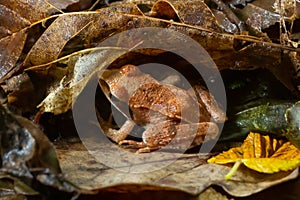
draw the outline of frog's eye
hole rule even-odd
[[[125,88],[122,86],[118,84],[112,84],[110,87],[111,94],[118,98],[118,99],[122,101],[127,102],[129,98],[129,95],[126,89],[127,88]]]

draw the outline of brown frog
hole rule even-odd
[[[218,135],[219,131],[218,127],[215,123],[224,122],[226,117],[224,112],[220,108],[215,100],[206,90],[199,86],[188,91],[172,85],[162,84],[149,75],[142,73],[135,65],[125,65],[115,74],[105,79],[106,82],[112,95],[121,101],[127,103],[131,112],[131,115],[119,130],[108,128],[105,134],[112,140],[120,145],[131,145],[136,148],[138,148],[137,153],[150,152],[161,148],[167,145],[173,149],[179,149],[186,148],[185,141],[191,141],[190,148],[201,144],[206,139],[213,139]],[[131,140],[126,140],[126,138],[133,129],[135,125],[143,126],[145,130],[142,134],[142,142]],[[191,95],[193,91],[197,91],[197,95]]]

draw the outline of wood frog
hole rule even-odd
[[[206,90],[199,86],[194,89],[187,90],[168,84],[162,84],[148,74],[144,74],[135,65],[125,65],[113,75],[110,76],[104,80],[108,86],[111,94],[119,100],[126,103],[129,107],[131,115],[118,131],[109,127],[104,133],[112,140],[120,145],[131,145],[136,148],[138,148],[137,153],[150,152],[171,144],[170,148],[175,149],[183,149],[183,141],[192,141],[190,148],[201,144],[206,139],[213,139],[218,135],[219,131],[218,127],[216,123],[220,122],[224,122],[226,117],[224,112],[220,108],[215,100]],[[135,125],[143,126],[145,130],[142,134],[142,141],[126,140],[127,137],[133,129]],[[197,91],[197,95],[190,95],[193,91]]]

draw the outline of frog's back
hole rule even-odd
[[[147,122],[149,119],[166,117],[169,120],[183,120],[188,122],[193,121],[198,121],[197,114],[197,105],[193,99],[183,90],[174,86],[165,85],[157,83],[152,83],[146,84],[140,86],[131,97],[129,101],[129,105],[132,111],[134,119],[139,119],[144,118]],[[190,118],[195,118],[195,120],[191,120]]]

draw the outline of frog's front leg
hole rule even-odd
[[[129,119],[126,120],[126,121],[119,130],[113,129],[112,128],[108,128],[105,132],[106,136],[108,137],[115,142],[118,143],[121,141],[125,140],[125,139],[133,129],[136,123]]]

